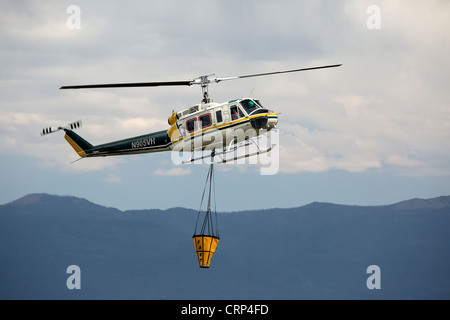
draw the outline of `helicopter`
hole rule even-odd
[[[234,151],[241,146],[250,144],[253,138],[269,132],[277,126],[279,114],[263,106],[260,100],[252,98],[240,98],[221,103],[214,103],[207,92],[209,84],[232,80],[312,70],[338,67],[342,64],[320,66],[223,78],[217,77],[213,74],[200,76],[191,80],[154,82],[119,83],[60,86],[61,90],[74,89],[90,89],[140,87],[183,86],[201,85],[203,99],[199,103],[177,112],[173,111],[168,119],[169,129],[97,145],[93,145],[72,130],[82,127],[81,120],[60,127],[48,127],[41,130],[41,136],[63,130],[67,141],[80,157],[78,160],[85,158],[125,155],[170,151],[191,152],[193,157],[183,163],[191,162],[201,159]],[[195,151],[204,151],[212,150],[211,155],[197,158],[193,155]],[[258,147],[258,151],[252,154],[246,154],[242,157],[247,157],[257,154],[268,152],[273,148],[271,146],[263,150]],[[222,163],[227,161],[223,156]]]

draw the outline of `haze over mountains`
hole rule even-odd
[[[101,206],[80,198],[42,194],[32,194],[0,207],[0,299],[303,299],[450,299],[450,196],[424,200],[414,199],[386,206],[352,206],[323,203],[313,203],[299,208],[219,213],[220,242],[209,269],[199,269],[192,240],[197,212],[189,209],[122,211]],[[66,284],[68,277],[67,266],[78,265],[81,271],[81,290],[69,290]],[[370,265],[379,266],[381,289],[368,290],[367,279],[372,275],[365,272]]]

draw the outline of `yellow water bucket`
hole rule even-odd
[[[220,239],[216,236],[202,235],[194,235],[193,240],[198,260],[200,268],[209,268],[212,257],[216,249]]]

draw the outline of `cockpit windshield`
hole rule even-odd
[[[260,108],[261,108],[258,104],[258,103],[253,100],[249,99],[245,99],[245,100],[240,101],[241,104],[248,115],[252,114],[254,111]]]

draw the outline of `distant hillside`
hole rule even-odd
[[[443,209],[444,211],[450,207],[450,196],[442,196],[440,197],[426,200],[417,198],[410,200],[404,201],[394,204],[395,209],[402,210],[420,210],[424,209],[437,210]]]
[[[280,299],[450,299],[450,223],[450,196],[431,199],[413,199],[386,206],[352,206],[323,203],[313,203],[299,208],[258,210],[241,212],[219,213],[220,242],[209,269],[199,269],[192,240],[197,211],[186,209],[123,211],[98,205],[83,199],[42,194],[31,194],[0,207],[0,299]],[[81,290],[69,290],[65,284],[69,275],[65,272],[69,265],[78,265],[81,270]],[[378,265],[381,271],[381,290],[368,290],[366,283],[369,276],[366,272],[369,265]]]

